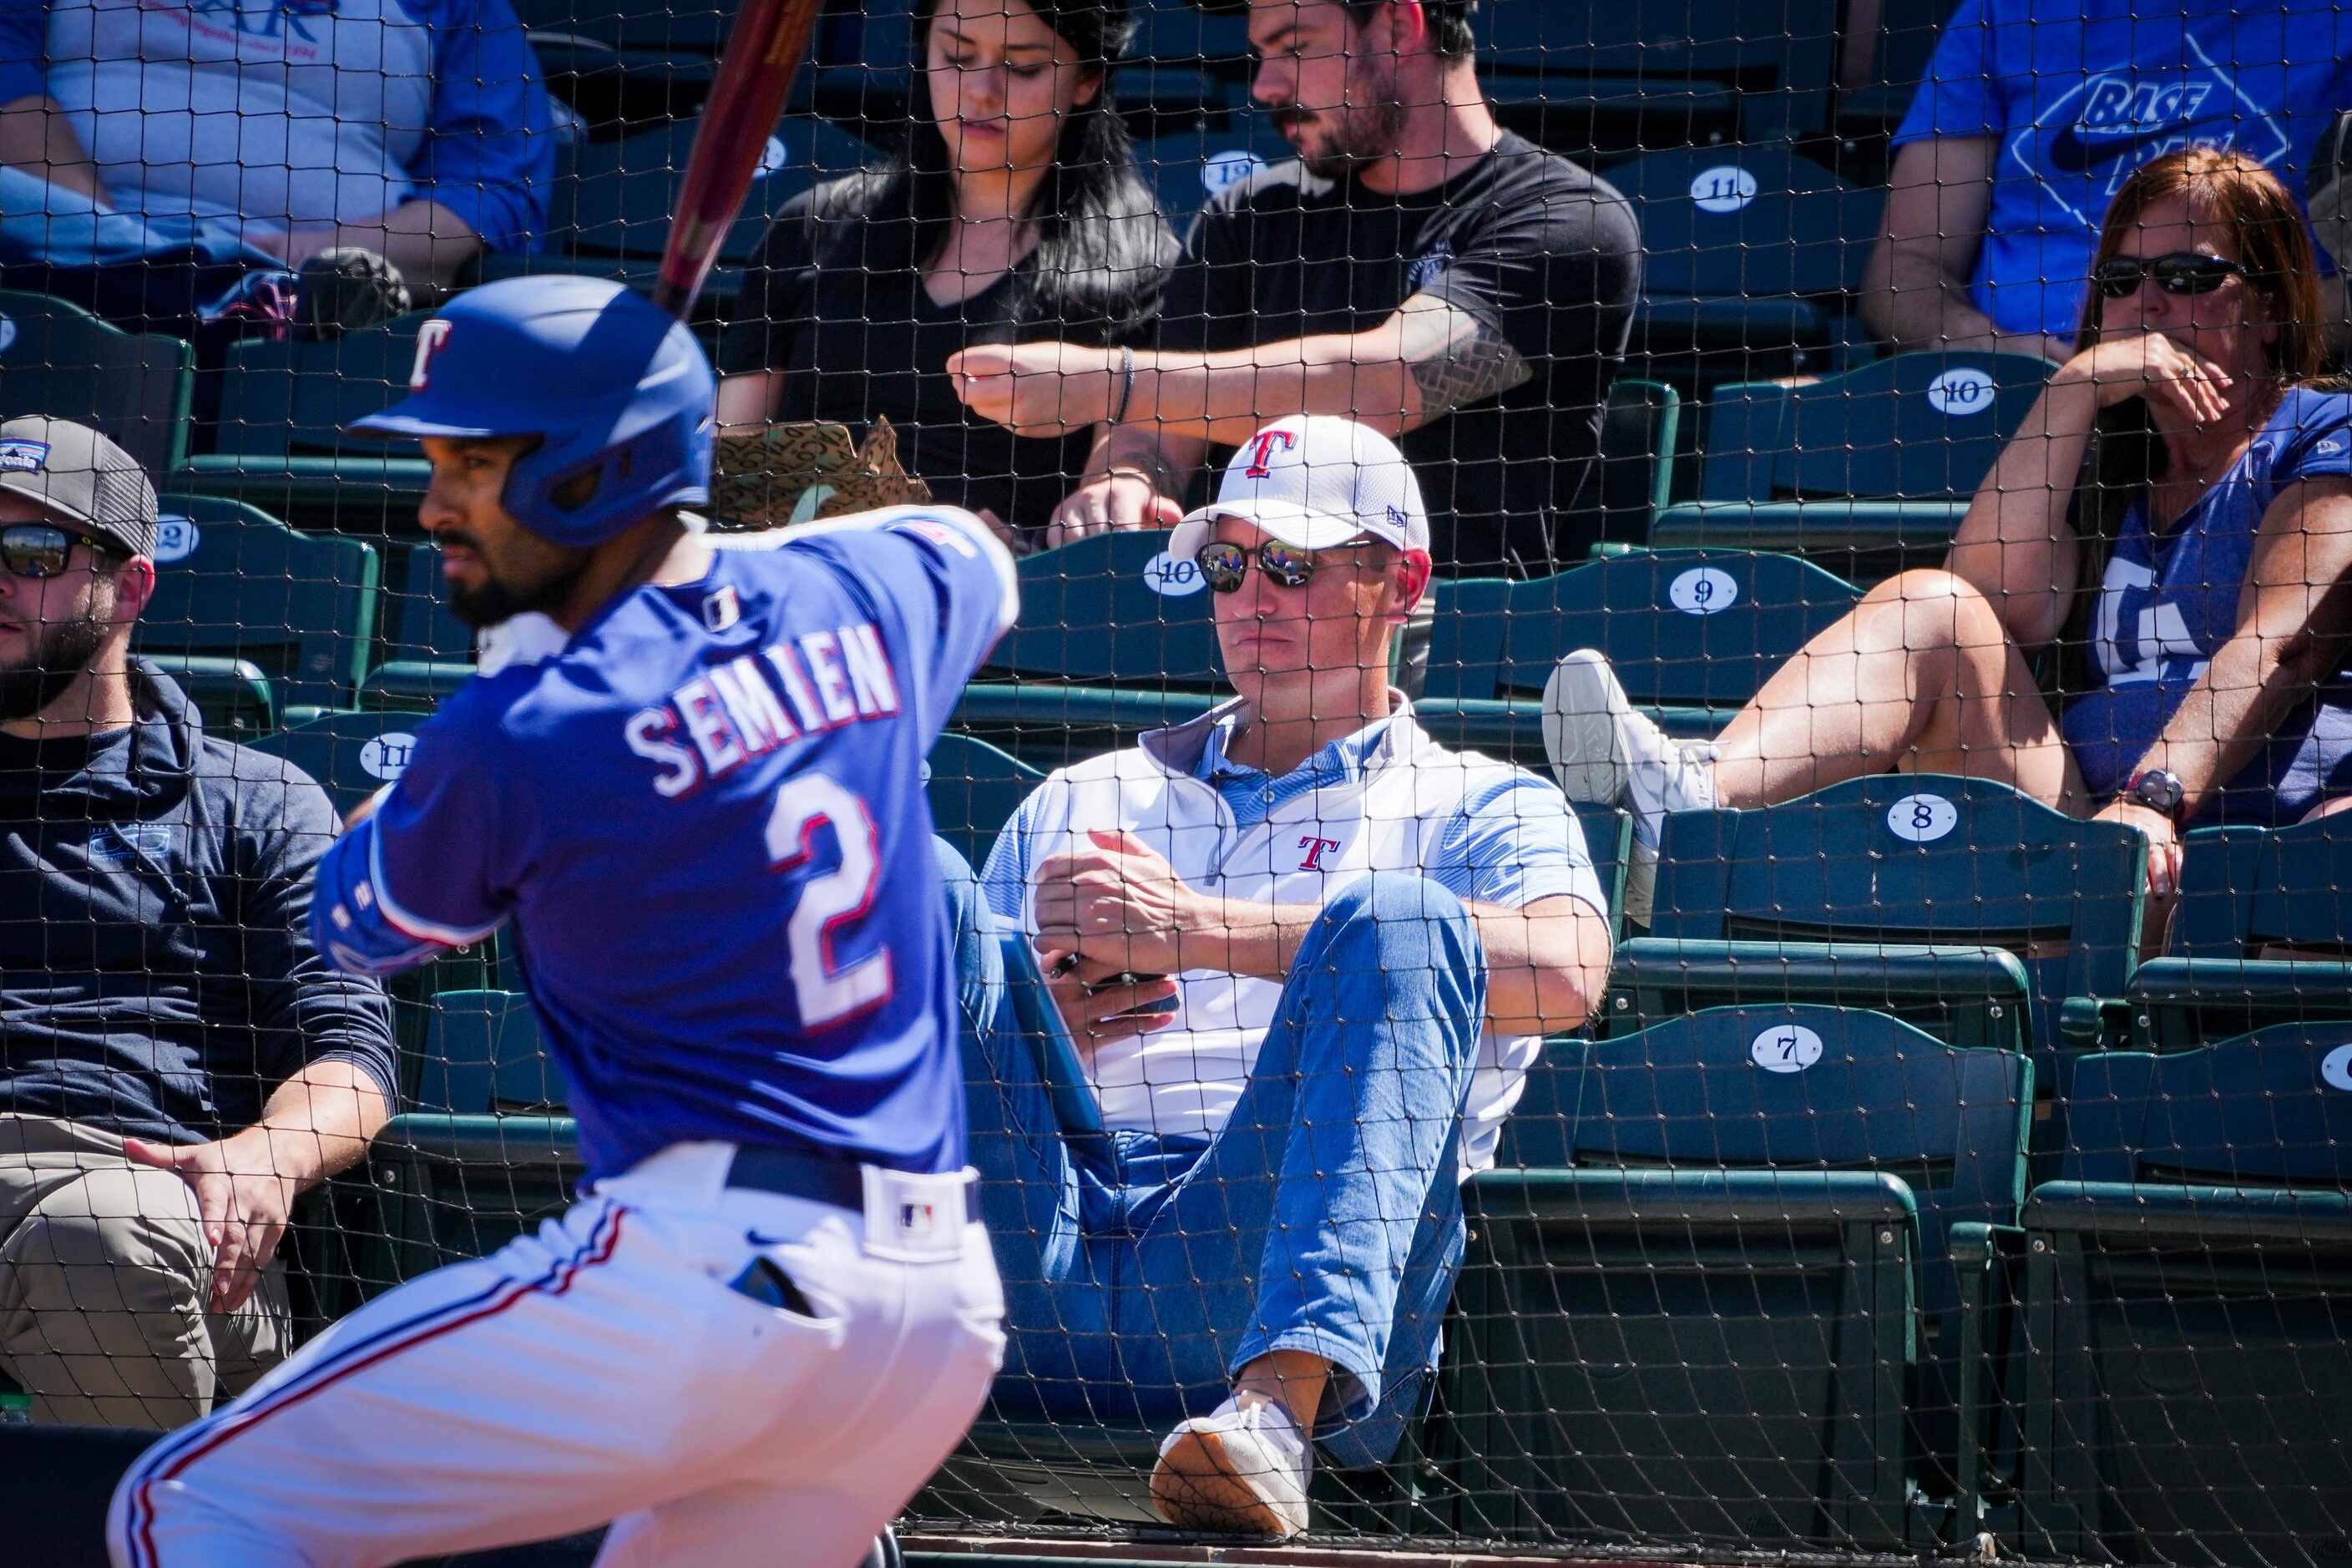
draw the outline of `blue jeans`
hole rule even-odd
[[[1007,1299],[1008,1352],[994,1405],[1003,1416],[1162,1427],[1217,1406],[1241,1366],[1272,1350],[1308,1351],[1334,1363],[1334,1378],[1315,1433],[1334,1464],[1382,1463],[1425,1402],[1443,1317],[1464,1247],[1456,1149],[1486,1008],[1485,961],[1474,922],[1454,895],[1406,873],[1361,878],[1331,900],[1300,947],[1249,1079],[1226,1126],[1207,1142],[1122,1132],[1070,1135],[1055,1116],[1040,1040],[1017,1024],[992,921],[968,868],[942,845],[967,1022],[965,1053],[971,1154]]]

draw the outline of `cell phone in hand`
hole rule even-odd
[[[1115,987],[1145,984],[1167,977],[1162,975],[1123,972],[1086,986],[1086,994],[1091,997]],[[1124,1016],[1154,1015],[1173,1012],[1178,1008],[1180,999],[1174,995],[1130,1008]]]

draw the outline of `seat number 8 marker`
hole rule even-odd
[[[1885,819],[1888,829],[1899,837],[1916,843],[1928,843],[1948,835],[1958,824],[1958,810],[1952,801],[1938,795],[1921,793],[1901,797],[1889,807]]]
[[[840,866],[807,879],[786,925],[789,967],[803,1029],[825,1026],[882,1004],[891,994],[894,977],[887,948],[837,969],[833,963],[833,937],[837,927],[862,917],[871,908],[880,869],[878,834],[863,799],[829,776],[812,773],[793,777],[779,788],[764,837],[772,871],[787,871],[809,862],[815,831],[830,823],[840,846]]]

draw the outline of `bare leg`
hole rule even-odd
[[[1715,778],[1721,805],[1737,807],[1780,803],[1849,778],[1895,770],[1993,778],[2074,816],[2091,810],[2078,772],[2027,665],[1981,592],[1941,569],[1901,574],[1873,590],[1849,616],[1819,635],[1773,676],[1716,742]]]
[[[1162,1446],[1150,1485],[1156,1510],[1178,1529],[1285,1538],[1304,1530],[1309,1521],[1306,1489],[1312,1463],[1308,1443],[1331,1372],[1331,1363],[1311,1352],[1286,1349],[1268,1352],[1246,1363],[1234,1379],[1233,1397],[1213,1415],[1182,1423]]]
[[[1312,1433],[1331,1370],[1331,1363],[1311,1352],[1294,1350],[1276,1350],[1254,1359],[1242,1368],[1233,1386],[1236,1399],[1245,1403],[1254,1398],[1276,1401],[1287,1411],[1300,1433]]]

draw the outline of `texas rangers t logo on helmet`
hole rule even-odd
[[[1244,472],[1247,478],[1261,479],[1270,475],[1270,459],[1276,443],[1285,450],[1296,449],[1298,438],[1297,432],[1278,427],[1263,430],[1250,441],[1252,458]]]
[[[425,323],[419,331],[415,353],[408,384],[409,391],[415,392],[425,390],[429,384],[431,361],[446,344],[454,323],[446,319],[437,317]]]

